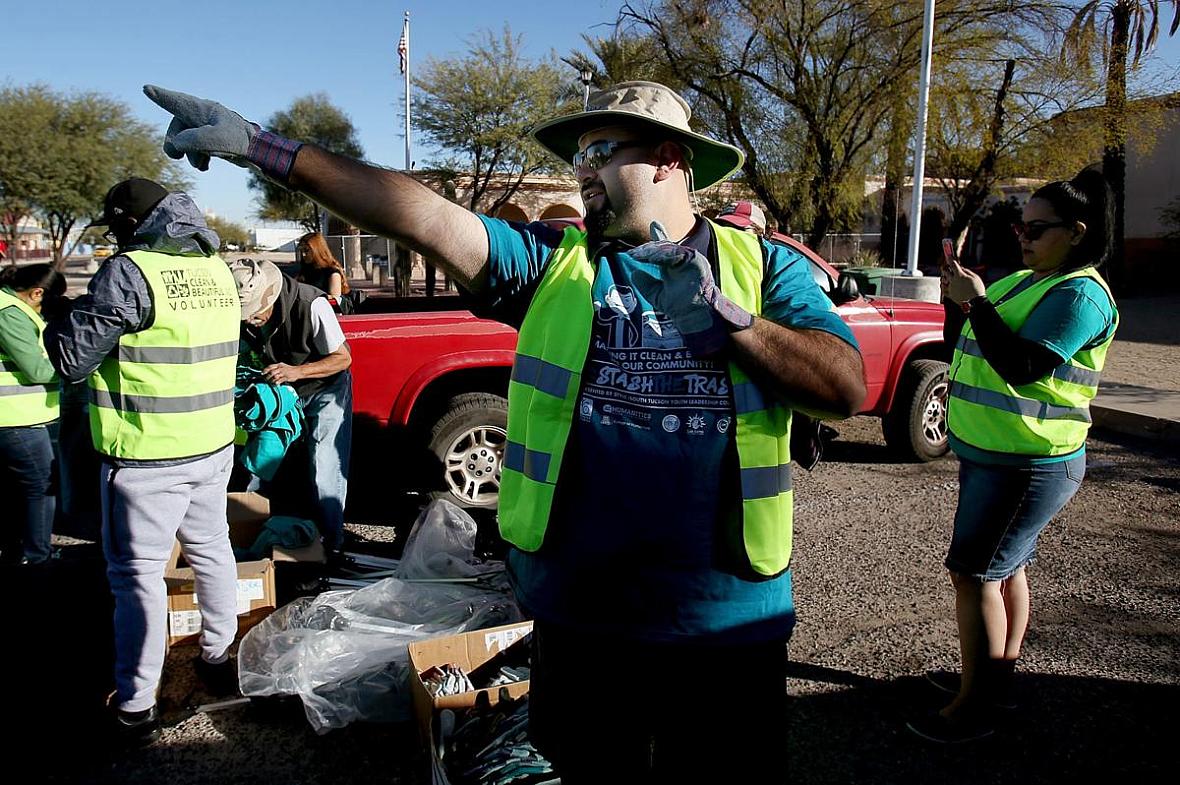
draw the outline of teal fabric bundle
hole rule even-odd
[[[275,385],[260,381],[260,375],[253,369],[239,366],[235,393],[235,414],[238,427],[247,433],[247,440],[238,460],[248,471],[264,480],[272,480],[288,449],[303,432],[303,416],[301,404],[295,391],[290,385]]]

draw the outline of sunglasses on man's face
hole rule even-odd
[[[578,169],[583,166],[592,170],[597,171],[609,163],[615,150],[644,146],[645,143],[638,141],[618,141],[600,140],[590,144],[585,148],[575,153],[572,159],[573,167],[576,175]]]
[[[1051,228],[1058,228],[1073,227],[1072,222],[1060,222],[1032,221],[1030,222],[1017,222],[1012,224],[1013,231],[1018,237],[1022,237],[1030,241],[1034,241],[1040,239],[1044,232]]]

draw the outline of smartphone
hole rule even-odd
[[[942,241],[942,245],[944,257],[944,266],[948,266],[950,262],[955,259],[954,244],[952,239],[948,238],[944,238]]]

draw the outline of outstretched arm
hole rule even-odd
[[[299,150],[289,174],[288,187],[303,193],[352,224],[379,235],[390,237],[421,253],[467,289],[478,290],[486,279],[488,244],[486,230],[475,214],[449,201],[407,175],[375,167],[305,144]]]
[[[486,280],[487,236],[479,219],[406,175],[372,166],[273,134],[215,102],[147,84],[143,90],[149,98],[174,116],[165,136],[164,151],[173,158],[186,157],[195,168],[206,171],[212,155],[242,166],[249,166],[283,186],[305,194],[334,213],[360,227],[395,240],[423,254],[466,288],[479,289]]]

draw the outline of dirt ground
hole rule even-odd
[[[1171,782],[1175,775],[1176,710],[1180,697],[1180,457],[1175,448],[1099,433],[1091,437],[1087,478],[1077,496],[1043,535],[1038,561],[1030,570],[1034,613],[1018,680],[1022,705],[997,737],[964,748],[931,748],[903,730],[906,717],[938,703],[920,676],[927,668],[954,668],[958,658],[951,591],[942,565],[957,493],[957,463],[953,457],[929,464],[898,463],[886,452],[877,421],[856,417],[839,426],[840,435],[815,473],[796,472],[795,574],[799,624],[791,645],[792,726],[783,751],[783,783],[1047,783],[1100,781]],[[3,736],[11,773],[19,755],[23,780],[69,783],[324,783],[427,783],[426,764],[413,726],[360,724],[316,737],[297,706],[267,703],[192,717],[183,708],[203,700],[193,681],[189,650],[174,649],[167,667],[167,731],[155,746],[118,758],[102,746],[98,728],[110,671],[110,608],[95,547],[76,543],[54,573],[34,584],[4,579],[10,614],[4,650],[7,706],[15,708]],[[1124,324],[1108,365],[1108,380],[1180,390],[1174,325],[1179,299],[1144,298],[1122,304]],[[367,526],[352,529],[367,540],[388,540],[391,529]],[[701,674],[706,687],[732,688],[730,674]]]

